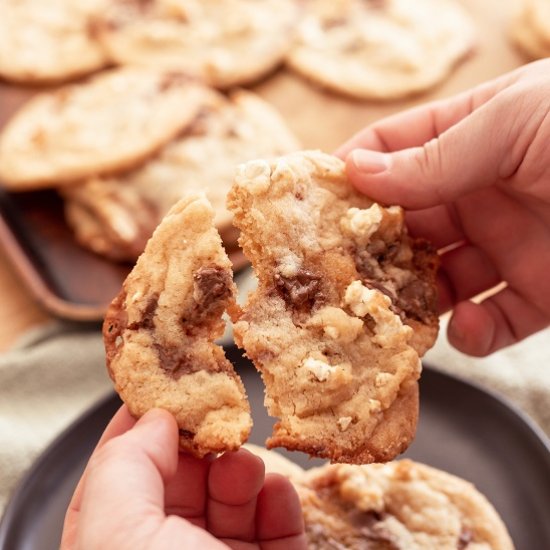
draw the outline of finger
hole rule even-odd
[[[265,468],[261,459],[243,448],[234,453],[226,453],[214,461],[210,467],[208,480],[207,525],[208,531],[218,538],[236,539],[244,541],[252,541],[255,536],[255,526],[256,498],[263,485]]]
[[[499,94],[498,100],[490,101],[441,135],[420,146],[391,153],[381,153],[356,149],[346,159],[346,171],[350,180],[359,190],[375,200],[387,204],[399,204],[410,209],[418,209],[448,203],[483,188],[512,177],[519,168],[533,138],[543,123],[545,113],[524,89],[509,88]],[[507,120],[506,131],[502,131],[502,120]]]
[[[178,429],[174,418],[166,411],[155,409],[145,414],[132,429],[121,435],[104,443],[90,459],[82,501],[78,539],[83,540],[92,547],[99,547],[103,544],[124,548],[129,546],[129,540],[148,540],[162,524],[164,517],[164,484],[175,474],[178,454]]]
[[[459,350],[469,355],[482,357],[490,354],[497,350],[513,344],[549,325],[549,319],[538,308],[524,299],[514,290],[508,287],[479,304],[475,304],[471,302],[463,302],[457,305],[448,326],[448,337],[451,344]]]
[[[422,237],[430,241],[435,248],[442,249],[460,243],[465,240],[465,235],[461,224],[452,205],[438,205],[430,208],[419,210],[411,210],[405,211],[405,219],[407,228],[412,237]]]
[[[360,131],[333,153],[344,160],[354,149],[369,149],[381,152],[392,152],[408,148],[419,146],[440,135],[448,129],[462,120],[493,97],[501,90],[508,86],[515,79],[510,75],[506,75],[455,96],[449,99],[433,101],[383,119]]]
[[[180,516],[201,527],[205,527],[207,484],[209,469],[212,458],[208,457],[201,459],[180,452],[176,473],[167,485],[165,492],[165,509],[166,513]]]
[[[464,244],[441,255],[439,276],[443,275],[442,282],[448,287],[442,292],[445,299],[444,304],[440,298],[441,305],[445,308],[441,312],[451,309],[455,304],[474,297],[494,287],[501,282],[501,277],[493,262],[480,248],[469,244]]]
[[[278,474],[268,474],[265,479],[264,486],[258,496],[257,505],[256,526],[258,539],[262,550],[305,550],[307,546],[304,529],[304,525],[300,502],[296,491],[288,479]]]
[[[61,545],[59,550],[68,550],[74,548],[78,518],[81,506],[82,494],[84,489],[87,472],[86,468],[77,485],[70,502],[65,517]],[[113,417],[107,426],[95,448],[92,454],[94,453],[108,441],[113,438],[124,433],[130,429],[135,425],[136,421],[130,414],[126,405],[122,405]]]

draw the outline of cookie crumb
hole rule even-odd
[[[348,416],[344,417],[342,417],[337,420],[337,422],[342,432],[346,431],[352,421],[352,417]]]

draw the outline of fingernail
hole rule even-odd
[[[389,167],[389,157],[387,154],[375,151],[362,149],[357,149],[351,152],[351,158],[352,162],[358,171],[368,174],[377,174],[386,171]]]

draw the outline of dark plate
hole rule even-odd
[[[466,382],[426,368],[421,379],[421,416],[416,439],[406,455],[416,460],[438,467],[472,481],[493,503],[509,528],[517,550],[530,550],[550,548],[550,443],[528,418],[502,399]],[[46,550],[58,548],[65,509],[90,453],[106,424],[120,404],[114,394],[93,408],[58,438],[37,461],[15,493],[0,524],[0,548],[4,550]],[[271,432],[272,420],[267,417],[262,404],[263,390],[259,376],[233,347],[228,352],[244,380],[251,402],[255,423],[251,441],[261,444]],[[303,454],[287,454],[303,465],[312,465]]]

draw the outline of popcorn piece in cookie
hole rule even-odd
[[[418,411],[418,379],[421,367],[419,357],[433,344],[438,330],[435,277],[438,257],[426,242],[412,239],[406,232],[401,208],[380,206],[358,192],[347,182],[343,161],[323,153],[310,151],[292,154],[272,161],[254,161],[240,166],[227,203],[241,232],[240,243],[254,268],[260,284],[240,313],[233,310],[235,339],[261,372],[266,388],[265,403],[269,413],[279,419],[267,447],[281,446],[338,462],[361,463],[390,460],[407,448],[414,435]]]
[[[108,370],[117,391],[134,416],[139,417],[153,407],[164,408],[173,414],[179,426],[181,448],[200,457],[210,453],[235,450],[248,438],[252,422],[243,384],[224,354],[223,349],[214,343],[224,332],[223,311],[235,306],[235,286],[232,280],[231,264],[222,247],[220,238],[213,226],[214,211],[202,195],[192,195],[183,199],[172,208],[158,227],[107,312],[103,328]]]

